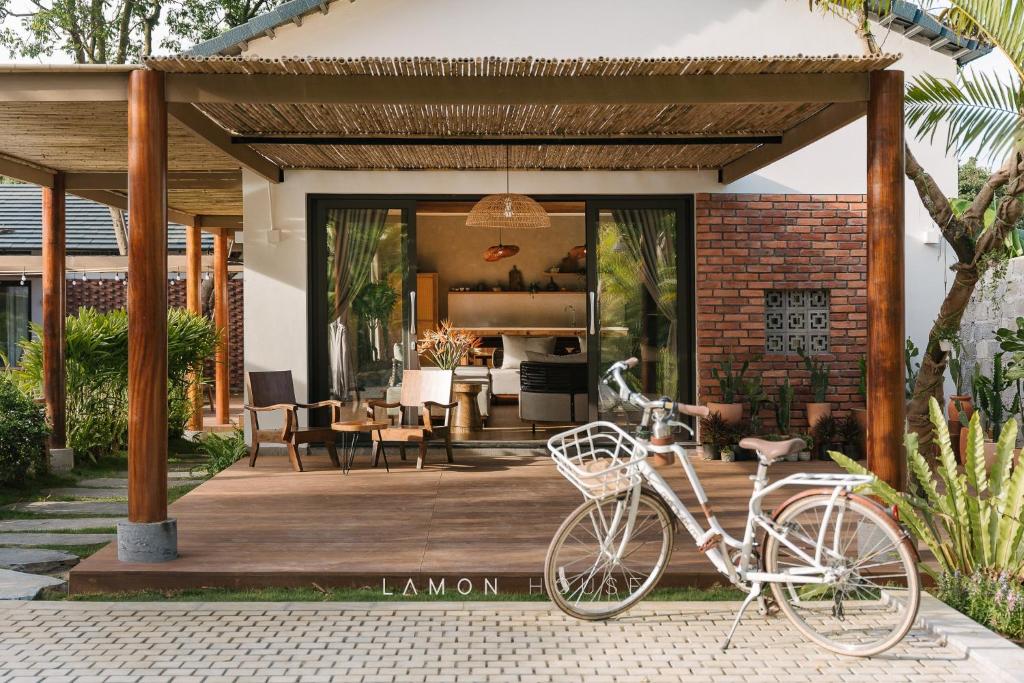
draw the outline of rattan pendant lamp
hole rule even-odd
[[[497,261],[503,258],[513,256],[519,252],[519,247],[515,245],[504,245],[501,240],[503,229],[530,229],[549,228],[551,224],[550,218],[544,208],[529,196],[510,193],[510,170],[509,149],[506,145],[506,193],[487,195],[474,205],[468,214],[466,223],[467,227],[498,228],[498,244],[490,247],[484,252],[484,259],[488,261]]]

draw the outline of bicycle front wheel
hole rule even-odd
[[[562,611],[578,619],[595,620],[611,618],[629,609],[654,588],[664,572],[672,553],[674,532],[671,514],[659,498],[643,491],[639,496],[634,525],[627,537],[627,522],[632,495],[585,502],[569,515],[556,533],[547,553],[544,577],[547,594]]]
[[[779,511],[775,519],[776,527],[793,548],[769,534],[764,545],[765,570],[770,573],[813,575],[806,557],[815,558],[819,541],[822,547],[821,564],[828,568],[828,581],[822,584],[792,582],[771,583],[771,588],[779,607],[808,639],[836,653],[852,656],[871,656],[887,650],[899,642],[913,626],[918,610],[920,587],[915,555],[909,542],[896,523],[877,505],[858,496],[840,496],[829,512],[830,494],[820,494],[796,499]]]

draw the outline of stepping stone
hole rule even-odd
[[[115,540],[116,534],[32,533],[0,533],[0,545],[15,546],[70,546],[100,544]]]
[[[62,580],[47,576],[42,576],[3,569],[0,569],[0,600],[33,600],[43,588],[62,586],[66,582]]]
[[[102,517],[98,518],[80,518],[62,519],[40,518],[30,519],[0,520],[0,532],[53,531],[92,529],[113,527],[124,518],[112,517]]]
[[[127,489],[117,488],[98,488],[76,487],[67,487],[65,488],[59,488],[49,489],[43,492],[46,496],[56,498],[127,498]]]
[[[77,564],[81,560],[78,556],[60,551],[45,549],[21,548],[0,548],[0,569],[39,574],[68,569]]]
[[[31,502],[9,504],[5,509],[22,512],[53,515],[65,515],[69,514],[80,515],[107,516],[127,516],[128,512],[127,502],[50,501],[35,501]]]

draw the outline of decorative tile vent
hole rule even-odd
[[[766,352],[772,354],[796,354],[803,350],[810,354],[829,352],[829,289],[817,289],[815,290],[766,290],[765,298]]]

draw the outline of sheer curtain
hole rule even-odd
[[[332,209],[327,212],[327,232],[330,282],[332,286],[328,296],[329,320],[328,334],[331,381],[331,389],[336,398],[346,399],[354,388],[355,370],[353,366],[355,331],[349,315],[352,302],[369,280],[374,257],[385,228],[388,209]]]
[[[620,232],[622,245],[639,265],[640,281],[658,311],[668,322],[667,339],[663,358],[642,358],[646,361],[659,360],[665,364],[666,376],[675,377],[677,346],[677,322],[676,215],[674,211],[663,209],[619,209],[612,211],[612,216]],[[645,356],[652,351],[661,356],[663,352],[655,347],[656,339],[643,339]],[[674,386],[663,388],[675,390]]]

